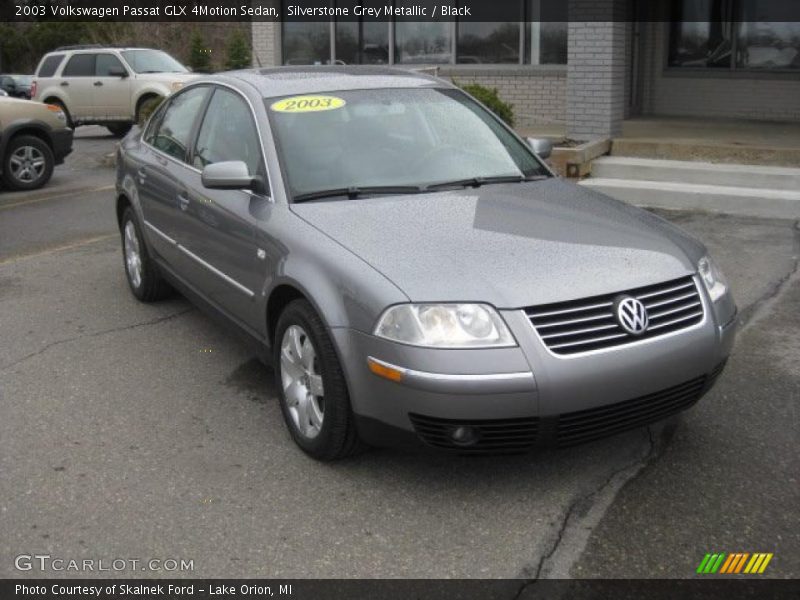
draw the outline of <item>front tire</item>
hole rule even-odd
[[[14,190],[31,190],[40,188],[51,178],[55,163],[53,153],[49,145],[40,138],[29,135],[21,135],[11,139],[6,149],[6,153],[3,162],[3,179],[7,187]]]
[[[135,297],[142,302],[153,302],[167,297],[171,291],[171,287],[162,278],[154,261],[150,256],[133,209],[129,207],[124,211],[120,227],[122,239],[123,258],[126,276],[130,288]]]
[[[295,443],[306,453],[317,460],[328,461],[339,459],[356,453],[361,447],[352,412],[346,383],[334,346],[320,317],[308,301],[300,299],[292,301],[284,310],[277,323],[273,352],[273,361],[282,413]]]

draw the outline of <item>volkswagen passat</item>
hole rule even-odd
[[[525,142],[470,96],[436,77],[390,69],[319,67],[235,72],[194,81],[163,104],[142,131],[131,132],[120,147],[116,203],[126,275],[133,294],[142,301],[155,301],[173,287],[223,315],[267,351],[274,365],[281,408],[292,437],[306,453],[323,460],[351,454],[362,442],[377,444],[412,442],[467,453],[522,451],[541,444],[570,445],[651,423],[692,406],[709,388],[721,371],[733,343],[736,308],[725,280],[699,241],[654,215],[554,177],[542,160],[547,144]]]

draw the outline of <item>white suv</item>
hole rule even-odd
[[[90,46],[70,46],[60,48],[45,55],[39,64],[32,87],[32,99],[59,106],[64,110],[70,126],[97,124],[105,125],[114,135],[123,136],[148,110],[148,104],[154,104],[178,89],[194,76],[187,69],[167,53],[155,49]]]

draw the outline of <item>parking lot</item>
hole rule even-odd
[[[774,552],[766,577],[800,577],[800,495],[798,447],[800,384],[800,231],[796,222],[689,213],[663,213],[704,240],[730,279],[740,308],[741,330],[727,370],[713,391],[689,412],[671,421],[572,449],[508,457],[470,458],[376,450],[333,465],[314,462],[295,448],[282,421],[273,376],[227,328],[179,297],[154,305],[139,304],[127,290],[113,210],[113,170],[105,160],[116,141],[100,127],[86,127],[77,131],[75,150],[45,188],[28,194],[0,192],[0,478],[0,577],[17,577],[13,556],[40,553],[67,558],[193,559],[194,577],[610,577],[691,577],[706,552]],[[96,575],[163,576],[164,572],[121,572]]]

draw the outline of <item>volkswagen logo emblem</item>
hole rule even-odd
[[[624,330],[630,334],[635,335],[642,335],[647,329],[649,320],[646,308],[642,302],[635,298],[630,296],[622,296],[615,301],[615,310],[617,321]]]

